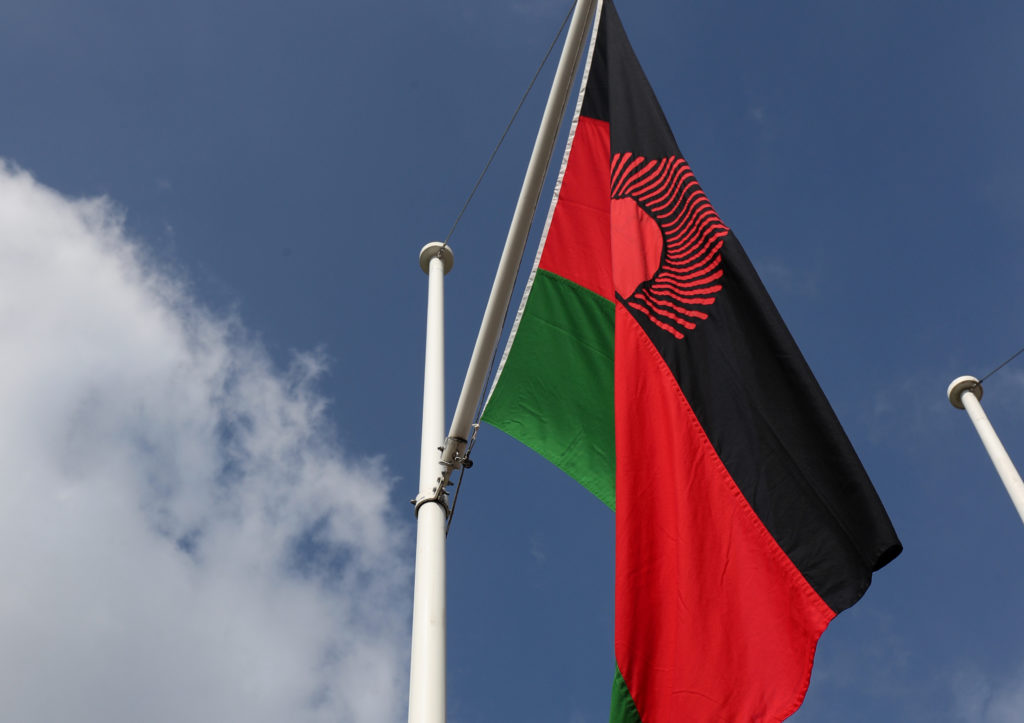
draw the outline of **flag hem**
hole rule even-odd
[[[538,248],[524,292],[493,380],[484,403],[485,410],[498,383],[507,360],[530,294],[549,232],[554,212],[558,202],[563,181],[578,125],[591,68],[603,6],[603,0],[597,0],[589,45],[576,104],[566,144]]]

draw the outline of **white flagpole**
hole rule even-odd
[[[952,405],[957,408],[966,410],[1008,493],[1023,523],[1024,521],[1024,482],[1011,460],[985,413],[980,403],[983,391],[979,382],[974,376],[963,376],[954,380],[949,386],[947,394]]]
[[[410,670],[409,723],[444,723],[446,714],[445,527],[449,513],[446,486],[452,469],[462,466],[475,408],[481,397],[489,365],[496,348],[529,231],[579,61],[596,0],[577,0],[573,15],[499,265],[448,437],[444,437],[443,277],[453,264],[453,253],[444,243],[427,244],[420,253],[420,264],[429,277],[426,350],[419,494],[416,499],[417,535]]]
[[[476,407],[483,393],[488,369],[498,344],[503,320],[507,311],[532,220],[539,198],[585,41],[589,24],[597,0],[577,0],[521,191],[472,355],[442,455],[447,477],[451,469],[461,466],[470,433]]]
[[[444,489],[438,451],[443,443],[445,427],[444,398],[444,371],[443,278],[453,265],[453,254],[450,248],[438,241],[422,247],[419,264],[428,275],[428,289],[419,489],[416,499],[417,531],[410,670],[409,723],[444,723],[446,714],[446,607],[445,528],[448,516],[447,496]]]

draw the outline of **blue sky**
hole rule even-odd
[[[0,717],[15,720],[68,719],[93,709],[97,720],[403,720],[415,494],[417,473],[426,279],[416,263],[420,246],[444,236],[567,9],[563,2],[220,2],[12,1],[0,9],[0,345],[4,370],[0,502],[1,572],[11,593],[0,594]],[[1023,530],[966,417],[944,399],[946,384],[961,373],[984,374],[1024,344],[1022,229],[1023,8],[1010,3],[649,3],[619,2],[619,12],[684,153],[721,216],[742,240],[875,482],[907,550],[823,636],[801,721],[1017,721],[1024,703]],[[577,484],[494,429],[482,429],[449,540],[449,718],[451,722],[605,720],[612,669],[612,517]],[[447,279],[447,398],[454,406],[547,89],[535,94],[452,240],[456,266]],[[1024,460],[1024,360],[988,381],[984,404],[1012,456]]]

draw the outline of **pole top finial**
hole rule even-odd
[[[961,399],[964,392],[971,391],[980,402],[983,392],[982,387],[978,379],[973,376],[966,375],[956,378],[950,384],[947,390],[947,395],[952,406],[958,409],[965,409]]]
[[[454,261],[454,256],[452,250],[447,244],[435,241],[427,244],[421,249],[419,257],[419,263],[421,268],[425,273],[429,273],[429,265],[432,258],[441,258],[444,266],[444,273],[446,274],[452,269]]]

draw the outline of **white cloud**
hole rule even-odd
[[[1021,712],[1024,708],[1024,668],[1018,669],[1014,674],[1003,676],[996,680],[988,679],[978,668],[968,666],[953,676],[952,687],[955,703],[955,709],[958,719],[967,723],[1018,723],[1021,719]]]
[[[16,721],[387,721],[403,717],[410,591],[405,532],[390,518],[390,481],[380,460],[353,461],[340,454],[313,383],[321,366],[314,355],[298,355],[289,370],[281,373],[233,319],[217,318],[193,302],[182,285],[148,267],[139,249],[125,238],[120,214],[104,199],[70,200],[37,183],[29,174],[0,164],[0,719]]]

